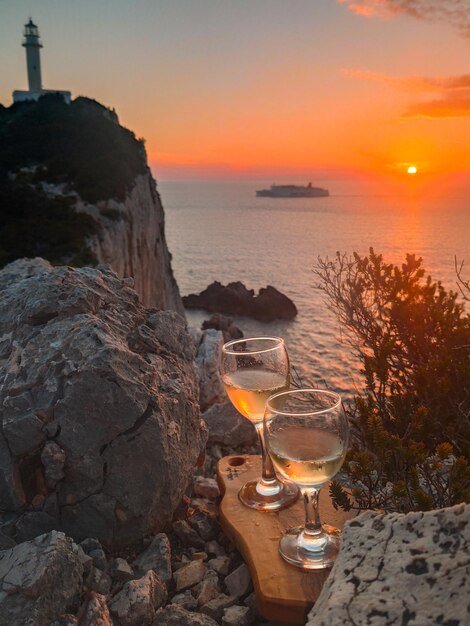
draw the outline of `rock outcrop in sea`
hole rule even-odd
[[[109,269],[53,267],[42,260],[18,260],[0,272],[0,414],[2,425],[0,440],[0,507],[16,541],[22,541],[53,529],[62,530],[78,541],[90,536],[97,538],[108,547],[133,543],[149,532],[162,530],[170,520],[183,495],[205,443],[205,430],[199,419],[198,386],[193,362],[194,348],[184,320],[175,312],[146,309],[140,304],[131,279],[122,280]]]
[[[202,309],[216,313],[251,317],[261,321],[271,321],[277,319],[293,319],[297,314],[297,309],[292,300],[272,286],[261,288],[256,296],[254,290],[249,290],[240,282],[233,282],[225,286],[216,280],[199,294],[192,294],[183,297],[183,305],[189,309]]]

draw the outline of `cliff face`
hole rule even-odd
[[[147,163],[143,140],[137,139],[133,133],[120,125],[116,114],[93,100],[78,98],[68,105],[59,97],[45,96],[35,103],[15,104],[8,108],[0,108],[0,267],[18,258],[41,256],[54,264],[80,266],[107,262],[120,277],[131,277],[144,305],[183,312],[183,306],[171,267],[171,258],[165,241],[163,208]]]
[[[88,238],[89,247],[99,263],[109,264],[120,277],[133,277],[134,286],[144,306],[175,310],[184,315],[184,310],[178,287],[171,268],[171,257],[166,243],[164,229],[164,211],[152,174],[148,170],[146,174],[137,176],[134,186],[124,201],[111,200],[99,201],[95,206],[78,199],[76,207],[79,212],[84,212],[92,216],[100,226],[95,234]]]

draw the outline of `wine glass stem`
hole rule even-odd
[[[317,536],[323,533],[322,525],[320,520],[319,507],[319,497],[320,489],[310,488],[302,488],[302,494],[304,502],[305,512],[305,526],[304,531],[305,535],[312,537]]]
[[[268,485],[272,485],[275,482],[277,482],[277,476],[276,476],[272,461],[269,455],[266,450],[264,438],[264,433],[263,422],[255,424],[255,426],[259,439],[261,449],[262,459],[262,477],[261,482]]]

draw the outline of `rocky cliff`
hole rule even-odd
[[[0,107],[0,267],[18,258],[41,256],[54,264],[79,266],[106,263],[122,277],[132,277],[137,291],[144,305],[183,312],[183,306],[171,266],[171,258],[165,240],[163,207],[148,165],[143,140],[136,138],[132,132],[120,125],[116,114],[93,100],[80,97],[68,105],[55,96],[45,96],[37,102],[15,104],[8,108]]]
[[[121,277],[133,277],[135,288],[144,306],[175,310],[184,315],[184,311],[178,287],[172,271],[170,254],[165,240],[164,211],[153,177],[149,171],[136,177],[134,186],[123,201],[113,199],[99,201],[95,206],[77,198],[76,210],[90,214],[100,226],[88,239],[90,249],[99,262],[107,264]]]

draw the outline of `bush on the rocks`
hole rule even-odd
[[[352,446],[344,468],[354,486],[352,494],[358,507],[405,511],[439,508],[470,499],[470,469],[468,463],[470,430],[470,319],[456,293],[445,289],[440,283],[424,277],[421,260],[409,254],[401,268],[387,263],[371,249],[368,256],[362,257],[355,253],[352,259],[338,253],[334,260],[319,260],[315,270],[329,303],[336,311],[343,330],[349,331],[350,342],[361,362],[366,387],[364,396],[357,397],[350,413],[353,430]],[[336,482],[331,490],[335,502],[347,509],[352,503],[345,490]],[[461,281],[464,296],[469,285]]]

